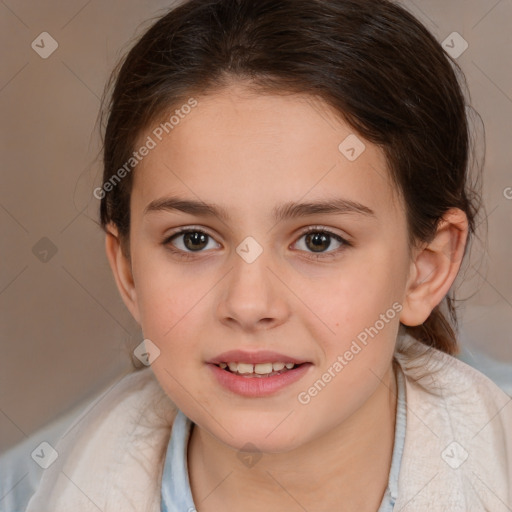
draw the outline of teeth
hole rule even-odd
[[[257,374],[267,374],[272,372],[273,371],[273,367],[272,363],[262,363],[258,364],[254,364],[254,372]]]
[[[280,362],[272,363],[271,362],[254,364],[234,362],[225,363],[223,362],[218,365],[223,369],[229,368],[230,371],[234,373],[245,374],[252,374],[265,375],[280,371],[284,369],[291,369],[296,365],[293,363],[284,363]]]
[[[254,365],[250,364],[242,363],[238,363],[238,373],[245,374],[254,372]]]

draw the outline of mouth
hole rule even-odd
[[[207,366],[212,370],[212,374],[217,383],[224,389],[241,396],[254,398],[271,396],[292,385],[310,373],[314,363],[273,351],[260,349],[259,351],[233,350],[222,353],[207,362]]]
[[[284,389],[305,378],[310,374],[313,366],[312,362],[304,362],[274,353],[265,353],[261,352],[250,354],[246,353],[240,354],[222,355],[217,358],[208,362],[207,366],[212,370],[212,374],[216,382],[224,389],[239,396],[254,398],[261,398],[275,395]]]

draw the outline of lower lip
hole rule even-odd
[[[307,373],[312,364],[310,363],[304,363],[297,367],[278,375],[266,377],[246,377],[235,374],[221,368],[214,364],[208,363],[219,383],[225,388],[237,394],[248,397],[262,397],[271,395],[299,380]]]

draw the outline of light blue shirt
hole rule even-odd
[[[179,409],[173,424],[170,438],[167,449],[162,479],[161,498],[161,512],[196,512],[195,504],[192,497],[188,473],[187,456],[187,449],[192,423]],[[387,489],[377,512],[392,512],[398,495],[398,478],[401,462],[405,438],[406,420],[406,403],[404,378],[401,368],[398,368],[397,375],[398,391],[394,445]]]

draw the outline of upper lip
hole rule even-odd
[[[262,350],[264,351],[250,352],[239,350],[232,350],[230,351],[224,352],[209,360],[207,363],[214,364],[234,362],[238,362],[254,364],[262,363],[275,362],[301,364],[306,362],[306,361],[282,354],[272,351]]]

